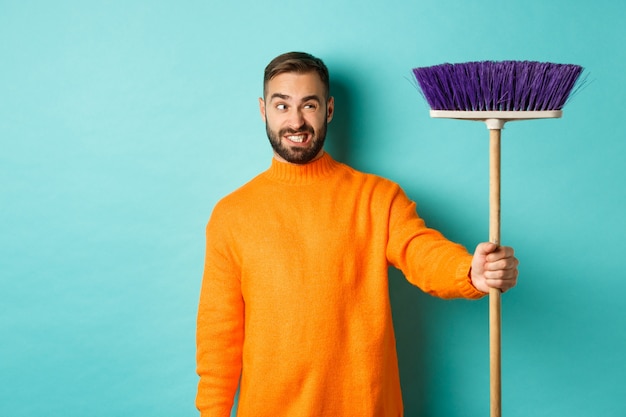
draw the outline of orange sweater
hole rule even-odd
[[[477,298],[484,295],[472,286],[468,277],[472,257],[464,248],[448,241],[437,231],[427,228],[416,213],[415,206],[395,183],[373,175],[364,174],[337,162],[327,155],[303,167],[273,160],[271,168],[220,201],[215,207],[207,227],[206,260],[199,306],[197,334],[197,370],[200,378],[196,403],[202,417],[229,417],[236,388],[241,384],[237,417],[381,417],[402,415],[402,402],[388,290],[387,275],[389,264],[399,268],[409,281],[428,293],[445,298]]]

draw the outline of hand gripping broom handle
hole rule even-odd
[[[490,288],[489,295],[489,324],[490,346],[490,417],[501,417],[501,291],[496,288]],[[500,203],[501,141],[501,126],[489,127],[490,137],[490,176],[489,187],[490,191],[489,216],[489,241],[500,246]]]

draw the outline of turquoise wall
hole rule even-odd
[[[519,287],[503,296],[503,407],[505,416],[626,416],[626,347],[625,280],[626,130],[624,126],[626,37],[623,25],[626,3],[611,0],[407,1],[225,2],[195,1],[0,1],[0,416],[187,416],[195,414],[195,317],[203,262],[204,226],[216,201],[269,165],[271,154],[257,107],[263,67],[278,53],[301,49],[323,57],[332,71],[336,108],[328,148],[336,157],[360,169],[388,177],[402,184],[428,223],[470,248],[487,237],[487,131],[481,123],[430,119],[426,105],[410,80],[410,68],[447,62],[492,59],[540,60],[584,65],[591,81],[566,107],[563,119],[510,123],[503,132],[502,242],[515,247],[521,262]],[[390,284],[407,416],[471,417],[488,415],[487,301],[443,301],[423,295],[393,271]]]

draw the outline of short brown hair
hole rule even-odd
[[[289,52],[278,56],[271,61],[265,69],[264,76],[263,93],[265,98],[267,83],[276,76],[283,73],[289,73],[293,72],[301,74],[312,72],[316,72],[320,78],[325,87],[326,98],[328,98],[330,90],[329,73],[327,68],[322,60],[310,54],[302,52]]]

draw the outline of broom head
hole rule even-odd
[[[560,117],[560,111],[566,103],[583,70],[581,66],[569,64],[560,64],[529,61],[483,61],[453,64],[444,64],[427,67],[414,68],[413,73],[424,97],[432,110],[431,114],[441,111],[448,112],[489,112],[493,114],[507,114],[513,118]],[[512,112],[532,112],[526,117],[522,115],[512,116]]]

